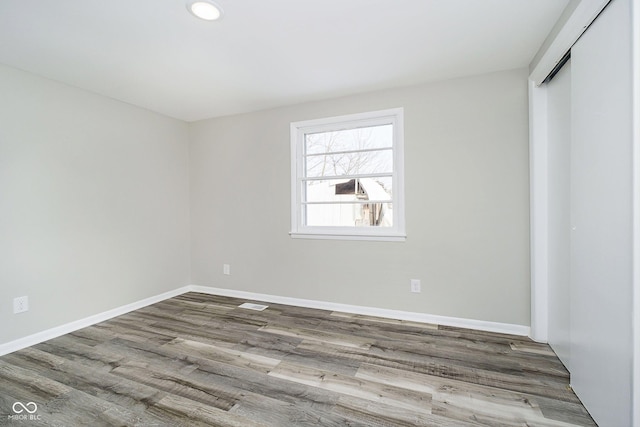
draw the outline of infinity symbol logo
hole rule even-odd
[[[24,411],[28,412],[29,414],[33,414],[37,411],[37,407],[36,403],[32,402],[28,402],[26,405],[20,402],[15,402],[12,407],[14,413],[19,414],[23,412]]]

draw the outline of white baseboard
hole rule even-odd
[[[0,356],[52,339],[107,320],[167,299],[190,291],[191,286],[184,287],[122,306],[94,315],[49,329],[9,342],[0,345]]]
[[[192,285],[190,291],[216,295],[232,297],[264,302],[335,311],[394,319],[456,327],[508,334],[523,336],[530,336],[530,330],[528,326],[459,318],[411,312],[345,304],[295,298],[233,290],[202,286]]]
[[[21,338],[0,345],[0,356],[52,339],[127,313],[164,300],[189,292],[197,292],[264,302],[349,313],[441,325],[523,336],[530,336],[530,327],[526,326],[451,317],[370,307],[295,298],[203,286],[189,285],[167,292],[62,325]]]

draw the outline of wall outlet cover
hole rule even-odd
[[[13,303],[13,310],[14,314],[25,312],[29,310],[28,296],[24,296],[20,297],[14,298]]]
[[[420,293],[421,291],[421,281],[418,279],[411,279],[410,284],[410,288],[411,292],[416,293]]]

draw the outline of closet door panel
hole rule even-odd
[[[632,198],[631,34],[630,0],[613,0],[572,49],[571,103],[572,108],[571,183],[571,303],[570,307],[571,341],[571,385],[601,427],[631,425],[632,285]]]
[[[549,201],[548,215],[549,241],[548,245],[549,257],[548,277],[549,285],[549,343],[566,367],[570,370],[570,201],[570,160],[571,138],[571,61],[569,60],[547,85],[548,121],[548,193]]]

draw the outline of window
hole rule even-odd
[[[405,240],[403,192],[403,109],[388,110],[291,123],[292,205],[292,237],[357,239],[370,240]]]

